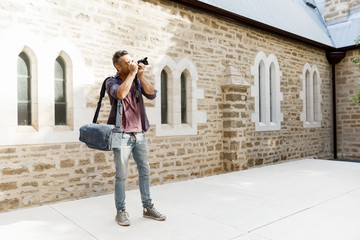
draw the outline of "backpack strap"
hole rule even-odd
[[[99,100],[97,104],[97,106],[93,119],[93,123],[96,123],[97,121],[101,106],[102,100],[104,98],[106,89],[106,84],[107,80],[111,77],[109,77],[104,80],[101,88]],[[121,126],[122,114],[122,102],[121,100],[117,100],[117,111],[116,116],[115,127],[119,129],[121,131],[115,131],[118,132],[122,132]]]
[[[107,79],[111,78],[110,77],[106,78],[103,82],[102,87],[100,93],[99,102],[98,100],[97,106],[94,117],[92,123],[96,123],[98,118],[99,112],[100,110],[103,97],[105,96],[106,84]]]

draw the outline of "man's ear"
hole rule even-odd
[[[115,69],[116,67],[117,71],[120,71],[121,67],[120,65],[116,64],[115,65]]]

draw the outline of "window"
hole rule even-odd
[[[202,89],[197,89],[197,84],[198,74],[195,66],[190,60],[186,59],[181,60],[179,63],[175,63],[170,56],[163,55],[156,60],[153,66],[153,73],[155,76],[155,88],[160,89],[161,93],[156,99],[155,106],[154,108],[147,108],[147,113],[156,125],[156,136],[194,135],[197,135],[197,123],[206,123],[206,112],[198,111],[197,108],[197,99],[204,99],[204,93]]]
[[[67,112],[66,91],[66,69],[64,60],[60,56],[56,59],[54,69],[54,77],[55,99],[55,107],[54,105],[55,113],[55,125],[67,125]]]
[[[313,83],[311,78],[310,77],[310,72],[308,71],[306,71],[306,120],[307,122],[311,122],[314,120],[313,109]]]
[[[162,70],[161,75],[161,124],[168,124],[168,91],[167,86],[168,78],[167,74],[165,70]]]
[[[318,72],[314,72],[313,75],[313,90],[314,108],[314,121],[316,122],[320,122],[321,120],[321,100],[320,85],[318,77]]]
[[[318,69],[316,65],[310,66],[307,62],[303,69],[303,73],[301,76],[303,83],[303,91],[300,92],[300,97],[303,101],[303,111],[300,116],[301,119],[304,123],[304,127],[320,127],[322,118],[321,109],[321,95],[320,91],[321,87],[321,82]]]
[[[262,52],[256,55],[254,67],[253,65],[251,69],[251,73],[254,77],[254,86],[251,87],[251,94],[255,99],[255,112],[252,116],[252,122],[255,122],[255,127],[256,131],[268,131],[277,130],[281,129],[281,123],[283,120],[283,115],[280,111],[280,103],[282,100],[283,96],[280,90],[280,78],[282,74],[279,67],[276,57],[272,54],[268,57]]]
[[[94,109],[87,105],[85,88],[94,83],[93,73],[86,67],[82,53],[75,44],[63,37],[49,39],[45,41],[40,37],[28,31],[23,26],[15,26],[5,32],[7,37],[1,41],[1,46],[8,48],[0,54],[0,61],[7,63],[8,67],[2,69],[2,73],[8,81],[7,85],[2,90],[2,97],[6,100],[1,108],[5,117],[0,119],[0,134],[7,137],[0,140],[0,146],[31,144],[41,144],[74,142],[78,141],[78,129],[93,117]],[[66,114],[60,114],[63,118],[61,122],[67,125],[55,125],[55,103],[66,102]],[[55,72],[63,82],[55,88]],[[54,99],[61,96],[67,100],[59,101]],[[65,107],[63,103],[62,112],[64,112]],[[57,94],[62,91],[62,94]]]
[[[181,123],[187,123],[187,117],[186,113],[187,107],[186,108],[187,101],[186,97],[187,99],[186,78],[184,72],[181,75]]]
[[[258,103],[259,111],[259,122],[261,122],[265,123],[266,115],[266,110],[265,105],[266,107],[266,82],[265,69],[265,65],[263,61],[261,61],[259,65],[259,76],[257,80],[258,80],[259,88],[259,105]]]
[[[276,71],[275,64],[273,63],[271,63],[269,71],[270,71],[269,77],[270,77],[270,117],[270,122],[276,123],[278,122],[276,110],[276,98],[277,94],[275,93],[277,92],[276,85],[277,87],[276,80]]]
[[[32,111],[31,104],[32,104],[31,97],[31,73],[30,62],[28,57],[26,53],[23,52],[19,54],[17,64],[17,96],[18,102],[17,106],[18,120],[18,125],[32,125],[31,116],[31,109]]]

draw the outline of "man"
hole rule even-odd
[[[123,108],[121,125],[124,133],[123,133],[119,149],[113,150],[116,170],[115,179],[115,202],[117,213],[115,220],[119,225],[126,226],[130,226],[129,216],[125,209],[125,183],[127,176],[128,162],[131,152],[137,165],[139,176],[139,186],[143,208],[143,216],[149,218],[161,221],[165,220],[166,216],[160,213],[155,209],[150,196],[150,168],[148,158],[148,148],[144,133],[148,130],[150,126],[146,114],[142,95],[149,99],[154,99],[156,96],[156,91],[150,82],[145,78],[144,73],[145,65],[142,63],[138,64],[130,56],[126,50],[115,52],[113,59],[113,64],[117,71],[116,75],[108,79],[106,83],[106,90],[109,96],[111,105],[111,110],[107,124],[115,124],[117,105],[118,100],[122,101]],[[138,101],[135,96],[136,87],[139,94]],[[134,80],[136,76],[139,84],[135,85]]]

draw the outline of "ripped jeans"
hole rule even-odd
[[[121,139],[121,143],[119,148],[113,150],[114,156],[114,160],[116,169],[115,180],[115,203],[117,211],[125,209],[125,185],[127,177],[128,165],[129,158],[131,153],[133,154],[133,157],[137,166],[139,178],[139,187],[141,195],[141,199],[143,207],[152,205],[152,201],[150,197],[150,168],[148,158],[148,148],[146,140],[144,133],[124,133]]]

